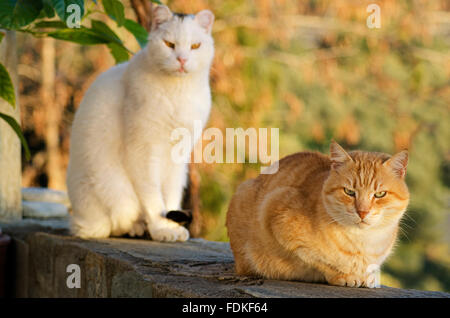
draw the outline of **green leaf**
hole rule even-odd
[[[79,29],[63,29],[48,33],[49,36],[59,39],[73,42],[84,45],[107,44],[116,62],[119,63],[129,60],[129,52],[120,39],[105,23],[96,20],[92,20],[92,28],[90,29],[83,27]]]
[[[162,5],[161,1],[157,0],[149,0],[152,2],[157,4]]]
[[[129,32],[133,34],[142,49],[147,43],[148,39],[148,33],[145,28],[138,23],[132,20],[128,19],[125,20],[124,26]]]
[[[30,160],[31,157],[29,148],[24,136],[23,135],[20,126],[14,118],[10,116],[0,112],[0,118],[1,118],[6,121],[15,132],[19,138],[23,147],[25,151],[25,154],[26,160]]]
[[[102,2],[106,13],[114,20],[115,20],[118,26],[122,26],[125,22],[125,17],[124,8],[123,4],[120,1],[116,0],[103,0]]]
[[[5,35],[6,34],[2,31],[0,31],[0,42],[1,42]]]
[[[118,36],[110,29],[108,25],[101,21],[95,20],[91,20],[91,25],[93,30],[99,33],[99,36],[103,36],[108,39],[112,42],[116,42],[122,44],[122,42]]]
[[[53,18],[55,16],[55,12],[52,6],[51,1],[52,0],[43,0],[43,12],[44,12],[46,17],[51,18]]]
[[[37,28],[50,28],[61,29],[65,29],[66,27],[66,25],[61,21],[57,21],[54,20],[50,21],[40,21],[34,24],[34,27]]]
[[[39,15],[43,7],[43,4],[41,0],[0,0],[0,28],[11,29],[17,29],[27,25],[34,21]]]
[[[15,94],[13,85],[7,69],[0,63],[0,97],[4,99],[6,101],[14,108],[15,108]]]
[[[50,0],[57,14],[63,22],[67,23],[67,18],[73,14],[75,13],[72,11],[67,12],[67,8],[71,5],[78,5],[80,9],[80,21],[84,14],[84,0]]]
[[[84,45],[106,44],[111,41],[107,38],[103,37],[93,30],[85,28],[78,29],[64,29],[48,33],[48,36],[58,39],[63,40],[69,41]]]
[[[116,64],[118,64],[126,61],[129,59],[129,55],[127,50],[122,46],[114,42],[110,42],[112,43],[107,44],[108,47],[115,60]]]

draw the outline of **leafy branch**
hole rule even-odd
[[[123,27],[134,36],[141,48],[146,45],[148,34],[145,28],[135,21],[126,18],[123,4],[118,0],[104,0],[100,1],[94,0],[89,1],[81,0],[0,0],[0,29],[12,30],[30,34],[36,37],[50,37],[83,45],[106,45],[117,63],[127,61],[133,52],[126,48],[118,35],[104,22],[90,18],[92,13],[101,13],[113,20],[119,28]],[[14,88],[8,72],[0,62],[0,96],[15,109],[16,105]],[[20,126],[14,118],[6,114],[0,112],[0,117],[8,123],[20,139],[25,151],[26,159],[30,160],[30,152],[26,141],[21,131]],[[4,35],[0,30],[0,43],[4,37]],[[160,0],[148,0],[155,3],[161,4]],[[73,20],[78,23],[75,28],[72,24]]]

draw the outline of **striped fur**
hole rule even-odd
[[[304,152],[291,155],[280,160],[280,170],[274,175],[263,175],[245,182],[239,186],[230,203],[227,218],[227,227],[231,245],[235,257],[237,273],[241,275],[253,275],[276,279],[297,280],[309,282],[327,282],[334,285],[358,287],[375,287],[374,272],[366,272],[371,264],[381,265],[391,252],[396,240],[399,222],[409,202],[409,192],[403,178],[407,163],[407,152],[403,151],[393,156],[381,153],[357,151],[347,153],[334,141],[331,146],[330,156],[311,152]],[[355,191],[355,196],[349,196],[343,191],[344,187]],[[387,191],[383,198],[375,198],[374,194],[381,191]],[[367,214],[363,218],[358,214],[358,210],[367,210]]]

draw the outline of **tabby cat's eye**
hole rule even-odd
[[[355,196],[355,191],[349,189],[344,187],[344,190],[345,194],[346,194],[350,196]]]
[[[164,42],[166,45],[167,46],[172,49],[176,48],[175,47],[175,44],[166,40],[164,40]]]
[[[199,48],[201,44],[202,43],[196,43],[191,45],[191,49],[193,49],[194,50]]]
[[[386,195],[386,191],[382,191],[378,192],[374,194],[375,198],[381,198],[385,196]]]

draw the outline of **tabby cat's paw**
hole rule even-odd
[[[351,275],[338,275],[331,278],[327,280],[330,285],[342,286],[353,287],[360,287],[363,285],[364,281],[363,279],[355,275],[349,274]]]
[[[172,221],[167,219],[161,219],[158,223],[153,225],[149,226],[149,232],[152,238],[152,240],[164,242],[173,242],[178,241],[182,242],[187,240],[189,237],[189,233],[187,229]]]

